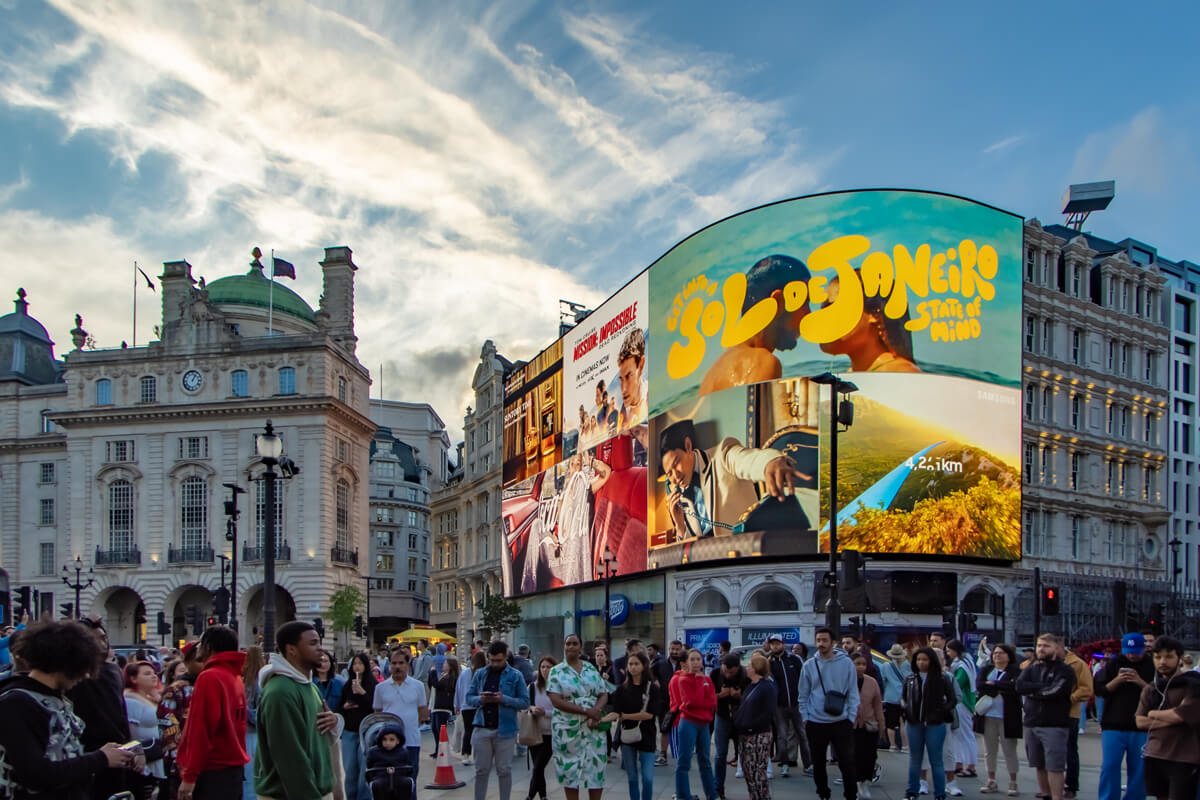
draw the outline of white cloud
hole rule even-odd
[[[1151,106],[1137,113],[1128,121],[1087,136],[1077,151],[1071,173],[1071,181],[1117,180],[1118,195],[1127,192],[1162,194],[1182,176],[1196,173],[1196,156],[1187,133],[1172,128],[1167,122],[1161,109]]]
[[[624,262],[624,249],[650,237],[655,255],[692,230],[743,208],[816,188],[832,157],[810,158],[776,102],[744,96],[727,86],[754,66],[639,35],[632,22],[598,15],[538,14],[540,26],[558,26],[551,38],[578,51],[565,59],[527,27],[525,9],[383,6],[353,13],[343,8],[190,5],[142,0],[113,0],[100,8],[83,0],[53,0],[55,8],[78,28],[68,36],[39,28],[23,33],[25,47],[0,57],[0,103],[55,114],[70,136],[94,136],[107,145],[113,165],[133,176],[148,154],[166,158],[172,182],[163,196],[125,198],[105,215],[76,221],[5,208],[25,187],[0,192],[0,223],[9,234],[27,228],[35,236],[47,285],[29,292],[45,321],[62,329],[78,309],[103,345],[128,338],[126,321],[99,310],[128,306],[127,264],[134,259],[150,264],[185,257],[209,280],[244,270],[250,246],[275,247],[299,268],[298,290],[315,305],[320,289],[316,263],[325,245],[348,244],[360,265],[357,317],[361,360],[373,370],[386,363],[388,396],[433,402],[457,436],[471,372],[485,337],[511,358],[529,357],[556,334],[558,298],[594,303],[645,265]],[[95,283],[85,291],[62,287],[54,278],[82,263],[93,265]],[[586,273],[603,286],[581,283]]]
[[[982,152],[986,154],[1003,151],[1011,148],[1022,142],[1026,138],[1024,134],[1019,134],[1002,139],[984,148]]]

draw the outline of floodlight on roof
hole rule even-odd
[[[1105,210],[1115,197],[1115,181],[1104,181],[1070,185],[1063,197],[1063,214],[1068,215],[1067,226],[1081,232],[1084,223],[1091,212]]]

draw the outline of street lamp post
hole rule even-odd
[[[851,426],[853,419],[853,406],[845,396],[857,390],[857,385],[842,380],[834,374],[828,372],[811,379],[816,383],[830,386],[830,485],[829,492],[830,502],[829,525],[829,569],[826,577],[829,593],[826,609],[826,624],[835,637],[840,636],[841,612],[838,589],[838,522],[837,518],[838,504],[837,490],[838,478],[837,470],[839,425]],[[837,398],[842,394],[842,402]]]
[[[232,482],[227,482],[222,486],[230,490],[230,499],[225,501],[225,511],[227,518],[226,540],[231,543],[231,566],[229,623],[234,631],[238,631],[237,608],[237,521],[240,514],[238,507],[238,496],[246,491],[237,484]]]
[[[83,566],[81,558],[77,555],[71,567],[75,573],[75,580],[72,584],[69,578],[70,568],[64,564],[62,568],[63,573],[62,579],[68,588],[74,589],[75,594],[74,611],[75,619],[81,619],[80,604],[82,590],[93,585],[94,581],[94,568],[88,568],[89,577],[85,584],[82,580]]]
[[[262,478],[264,482],[263,537],[264,560],[263,647],[265,652],[273,652],[275,636],[275,581],[276,477],[274,469],[281,457],[283,444],[281,438],[274,433],[272,421],[268,419],[265,426],[265,433],[256,436],[256,449],[265,468]]]
[[[1167,543],[1172,552],[1172,568],[1170,590],[1170,618],[1172,625],[1171,635],[1179,636],[1179,604],[1177,595],[1178,583],[1178,577],[1181,571],[1178,565],[1179,551],[1183,543],[1177,536]]]
[[[600,568],[604,583],[604,606],[603,611],[605,632],[604,637],[605,642],[611,647],[611,615],[610,594],[611,578],[617,574],[617,561],[610,549],[606,544],[602,559],[598,563],[596,567]]]

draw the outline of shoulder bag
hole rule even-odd
[[[627,728],[622,724],[620,732],[620,740],[622,744],[627,744],[632,745],[640,743],[643,739],[641,728],[642,721],[635,721],[633,728]],[[650,695],[650,689],[648,681],[643,706],[640,713],[645,713],[647,709]]]
[[[824,686],[822,673],[818,662],[815,666],[824,696],[824,713],[835,718],[845,713],[845,707],[848,696],[846,692],[829,690]]]

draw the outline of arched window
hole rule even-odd
[[[350,550],[351,537],[350,532],[350,483],[344,479],[340,479],[336,486],[336,502],[335,506],[336,524],[336,547],[346,551]]]
[[[206,479],[196,476],[185,478],[181,485],[180,507],[181,511],[181,549],[187,552],[197,552],[208,545],[207,517],[208,507],[208,485]]]
[[[133,487],[130,481],[121,478],[109,485],[108,547],[113,554],[129,553],[134,548],[134,520]]]
[[[140,380],[140,394],[139,399],[141,403],[145,404],[157,402],[157,379],[153,376],[143,376]]]
[[[788,590],[779,586],[764,586],[753,593],[746,603],[746,611],[754,612],[798,611],[798,603],[794,595]]]
[[[727,598],[718,590],[709,588],[702,591],[693,598],[688,614],[697,615],[724,614],[730,612],[730,606]]]
[[[281,367],[278,372],[279,382],[278,394],[296,394],[295,373],[295,369],[292,367]]]
[[[96,405],[107,405],[112,404],[111,379],[103,378],[96,381],[95,387],[96,399]]]
[[[255,514],[256,536],[256,547],[265,548],[264,533],[266,529],[265,513],[266,509],[266,498],[265,481],[256,481]],[[284,492],[278,480],[275,487],[275,545],[277,554],[282,552],[284,526],[283,499]]]
[[[248,375],[246,370],[234,370],[231,375],[231,388],[232,396],[237,397],[248,397]]]

